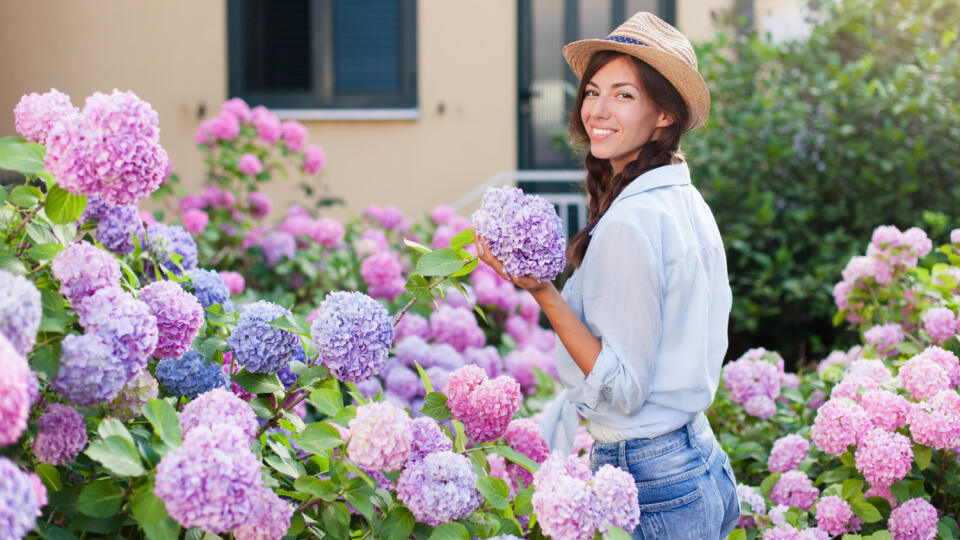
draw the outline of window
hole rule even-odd
[[[228,0],[229,95],[242,97],[250,103],[281,109],[409,109],[417,107],[416,84],[416,57],[415,0]]]

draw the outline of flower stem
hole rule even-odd
[[[13,238],[22,230],[25,225],[31,221],[43,206],[43,200],[41,200],[37,206],[32,209],[28,215],[24,217],[24,218],[10,234],[8,235],[7,240],[8,243],[12,242]]]
[[[396,326],[402,318],[412,306],[416,302],[417,298],[415,297],[410,299],[406,305],[394,316],[393,325]],[[433,289],[442,283],[446,280],[452,276],[448,275],[440,278],[432,283],[428,285],[427,290]]]

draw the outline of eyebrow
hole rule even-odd
[[[638,88],[635,84],[627,82],[617,82],[619,83],[615,83],[610,87],[615,88],[617,88],[625,86],[630,86],[636,88]],[[587,85],[591,85],[599,87],[599,85],[592,81],[588,81]]]

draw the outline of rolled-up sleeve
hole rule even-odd
[[[651,377],[661,335],[662,269],[657,265],[660,259],[648,235],[634,224],[613,222],[594,232],[587,255],[590,259],[589,270],[584,274],[583,289],[584,318],[588,326],[601,342],[602,348],[591,371],[586,376],[580,388],[570,393],[572,400],[592,410],[605,402],[623,414],[630,415],[643,406],[650,394]]]

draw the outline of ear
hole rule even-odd
[[[660,111],[656,126],[658,128],[665,128],[675,123],[675,117],[670,112]]]

